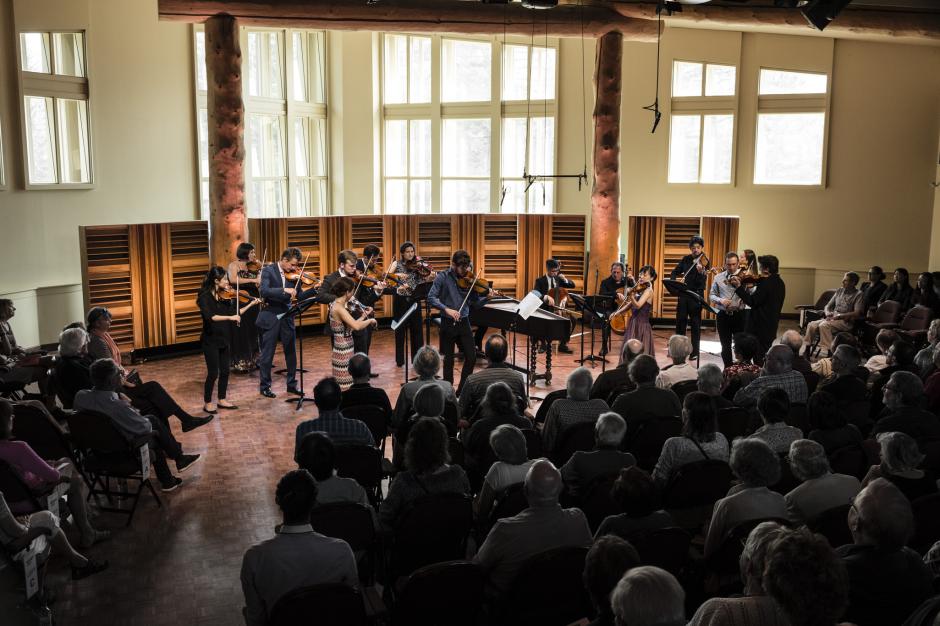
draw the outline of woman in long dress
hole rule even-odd
[[[231,355],[232,369],[239,373],[248,373],[257,368],[256,362],[259,352],[259,341],[258,330],[255,323],[259,309],[253,308],[242,315],[241,324],[233,329],[231,340]],[[229,264],[227,270],[228,281],[233,287],[237,284],[239,289],[246,291],[252,298],[260,298],[259,288],[260,284],[260,270],[254,268],[258,264],[255,247],[250,243],[244,242],[238,245],[236,252],[236,259]]]
[[[332,352],[331,356],[333,376],[344,391],[348,389],[353,382],[348,370],[348,363],[354,352],[354,346],[352,332],[371,326],[376,327],[377,319],[362,317],[356,320],[346,307],[355,289],[355,283],[345,276],[338,279],[331,288],[331,292],[335,299],[329,306],[329,321],[332,338]]]
[[[625,330],[620,362],[622,363],[625,357],[624,352],[627,348],[627,342],[631,339],[637,339],[644,344],[644,353],[655,356],[653,336],[650,321],[653,298],[653,284],[657,277],[657,272],[652,266],[646,265],[639,269],[637,287],[632,288],[629,296],[625,302],[625,306],[629,306],[632,310],[632,315]],[[641,290],[640,288],[643,284],[647,286]]]

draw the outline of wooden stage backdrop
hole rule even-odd
[[[343,216],[296,218],[266,218],[249,220],[250,241],[256,246],[259,257],[266,252],[268,262],[276,258],[285,247],[295,246],[310,255],[307,268],[320,278],[336,269],[338,252],[349,247],[358,253],[369,243],[379,244],[382,250],[381,264],[397,256],[400,243],[407,240],[415,242],[419,254],[439,270],[447,268],[452,251],[462,248],[470,251],[476,270],[507,295],[522,297],[544,271],[544,259],[553,256],[562,262],[565,274],[576,283],[576,292],[582,291],[585,262],[585,217],[581,215],[425,215]],[[123,351],[167,346],[198,340],[202,324],[195,300],[209,261],[207,223],[202,221],[80,227],[85,307],[107,306],[113,314],[112,336]],[[314,307],[303,322],[317,325],[325,320],[326,306]],[[377,318],[391,316],[391,298],[387,295],[376,307]]]

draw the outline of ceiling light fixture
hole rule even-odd
[[[801,8],[801,12],[811,25],[821,31],[825,29],[829,24],[852,0],[811,0]]]

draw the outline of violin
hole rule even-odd
[[[369,288],[373,287],[383,279],[378,276],[378,271],[374,269],[366,272],[357,269],[351,278],[360,285]]]
[[[468,273],[463,277],[455,279],[460,290],[471,290],[478,294],[485,295],[491,292],[497,295],[502,295],[500,292],[490,287],[489,282],[482,277],[477,277],[472,273]]]
[[[255,297],[243,289],[238,290],[237,295],[235,289],[231,288],[227,288],[218,292],[218,298],[221,300],[225,300],[229,301],[233,300],[237,297],[239,302],[243,304],[247,304],[255,300]]]
[[[420,257],[417,256],[408,261],[404,261],[402,264],[407,271],[415,274],[421,278],[427,278],[434,271],[430,264],[425,261]]]
[[[360,318],[364,316],[366,307],[359,301],[354,297],[350,296],[346,303],[346,307],[348,312],[352,315],[360,317]],[[370,318],[374,312],[369,314]]]
[[[285,273],[285,278],[286,280],[301,284],[307,287],[319,287],[321,281],[315,277],[315,275],[311,272],[303,272],[295,271],[293,272]]]
[[[623,335],[630,320],[633,314],[633,307],[630,306],[630,299],[637,295],[643,294],[652,284],[647,281],[638,281],[634,286],[624,291],[623,288],[617,290],[617,293],[623,293],[624,297],[624,304],[611,315],[609,321],[612,332],[618,335]]]

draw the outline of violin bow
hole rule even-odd
[[[239,299],[239,294],[240,276],[238,272],[236,272],[236,286],[235,291],[234,304],[236,313],[240,318]],[[237,326],[240,326],[240,319],[236,323]]]
[[[368,270],[372,263],[372,261],[375,255],[370,255],[368,262],[364,264],[364,269],[356,285],[355,291],[353,293],[357,293],[366,274]]]
[[[310,253],[308,253],[305,259],[302,267],[295,282],[295,299],[296,297],[296,291],[299,287],[305,270],[306,265],[309,259]]]

